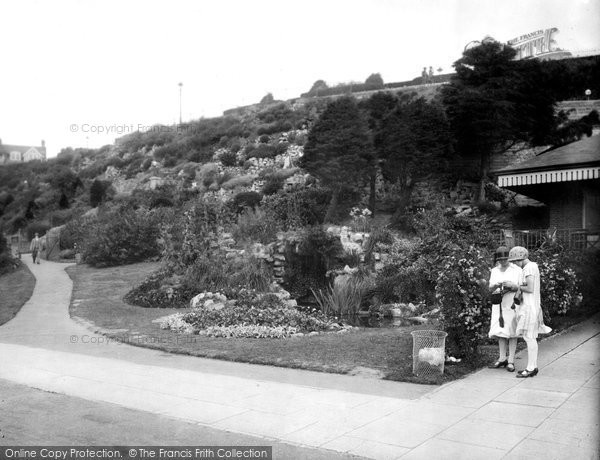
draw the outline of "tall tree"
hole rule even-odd
[[[367,113],[369,126],[375,137],[380,131],[384,120],[397,106],[398,98],[390,92],[385,92],[381,91],[374,94],[367,99],[359,101],[359,107]],[[369,177],[370,192],[369,205],[373,217],[375,216],[376,208],[375,204],[376,198],[376,180],[379,169],[379,161],[377,159]],[[376,149],[375,154],[379,158],[379,153]]]
[[[492,40],[486,40],[481,44],[465,51],[462,58],[455,62],[456,75],[452,78],[450,83],[442,88],[442,100],[444,104],[457,141],[457,150],[462,155],[473,159],[478,162],[480,183],[478,199],[485,200],[485,185],[489,172],[492,153],[503,151],[512,144],[520,142],[543,143],[554,126],[554,99],[546,84],[539,62],[534,60],[520,61],[513,60],[516,53],[514,49]]]
[[[373,144],[366,118],[360,110],[354,98],[350,97],[342,97],[328,104],[328,105],[309,133],[303,156],[300,163],[302,167],[319,180],[332,191],[332,197],[325,218],[325,222],[330,222],[337,206],[341,190],[345,186],[361,186],[373,168]]]
[[[397,185],[399,190],[399,199],[396,207],[395,218],[403,214],[410,200],[415,183],[428,177],[433,173],[443,171],[452,149],[452,138],[448,122],[442,106],[435,103],[429,103],[424,98],[414,99],[404,99],[399,100],[395,108],[382,121],[377,133],[375,142],[376,150],[384,179]]]

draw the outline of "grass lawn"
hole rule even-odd
[[[18,269],[12,272],[0,276],[0,326],[13,318],[32,295],[35,284],[35,278],[26,265],[21,263]]]
[[[367,368],[377,371],[387,379],[401,381],[438,384],[461,377],[475,369],[464,364],[446,365],[444,375],[427,380],[412,375],[412,330],[432,328],[429,326],[419,326],[395,328],[361,328],[346,334],[323,334],[286,339],[238,339],[214,338],[196,335],[178,334],[168,330],[163,330],[152,320],[183,310],[169,309],[151,309],[129,305],[121,299],[132,288],[158,267],[158,263],[141,263],[126,266],[97,269],[82,264],[66,269],[74,282],[74,287],[70,310],[71,315],[82,318],[103,329],[103,333],[115,339],[136,345],[196,356],[235,361],[305,369],[336,373],[352,373],[359,368]],[[484,346],[481,364],[492,362],[496,357],[496,345]]]

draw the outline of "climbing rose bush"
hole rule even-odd
[[[486,306],[489,271],[486,262],[489,258],[479,250],[472,246],[466,249],[457,248],[442,259],[441,268],[438,274],[435,289],[436,298],[440,305],[440,317],[444,330],[448,333],[447,342],[447,350],[449,354],[461,356],[467,359],[475,359],[478,353],[477,348],[478,341],[485,336],[485,331],[489,316],[489,310]]]

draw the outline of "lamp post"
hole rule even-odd
[[[588,100],[590,99],[591,91],[590,89],[586,89],[585,91],[586,99]]]
[[[181,126],[182,122],[182,89],[183,83],[181,82],[178,83],[179,89],[179,123]]]

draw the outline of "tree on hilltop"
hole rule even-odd
[[[457,142],[456,147],[460,154],[477,162],[480,182],[478,201],[485,200],[485,184],[488,178],[491,155],[505,150],[515,143],[528,142],[536,145],[544,142],[555,125],[554,116],[554,99],[546,87],[546,83],[539,62],[535,60],[513,61],[516,51],[512,48],[492,40],[488,40],[477,46],[464,51],[462,58],[454,63],[456,73],[448,84],[442,88],[442,99]]]
[[[261,99],[259,104],[264,105],[269,104],[274,102],[274,98],[272,93],[269,92]]]
[[[367,88],[367,89],[371,90],[372,89],[380,89],[384,88],[384,83],[383,79],[380,74],[381,73],[373,73],[365,80],[365,84]]]
[[[308,93],[308,95],[313,96],[318,96],[320,91],[321,92],[329,88],[327,84],[324,80],[318,80],[313,83],[313,84],[311,88]]]
[[[399,100],[395,108],[382,120],[375,139],[375,147],[384,180],[398,186],[399,194],[395,215],[395,220],[404,213],[410,201],[414,187],[417,182],[444,170],[452,150],[452,137],[449,125],[443,109],[440,105],[428,102],[423,98],[415,99],[404,98]]]
[[[323,185],[331,189],[332,197],[325,218],[325,222],[330,222],[337,206],[341,190],[346,186],[356,187],[362,185],[373,169],[373,147],[371,135],[366,120],[353,97],[342,97],[329,103],[309,133],[308,138],[300,164],[309,173],[320,180]]]

